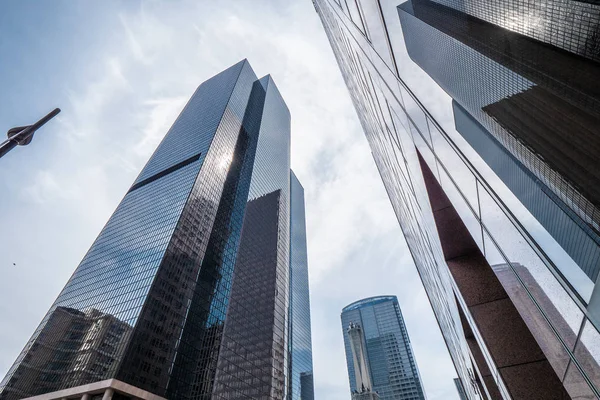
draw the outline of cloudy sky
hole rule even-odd
[[[457,398],[452,379],[455,373],[423,289],[373,161],[323,29],[310,0],[232,1],[187,0],[169,1],[8,1],[0,4],[0,130],[31,123],[57,106],[63,113],[38,133],[31,147],[16,149],[0,161],[0,372],[3,376],[195,88],[204,80],[246,57],[259,76],[271,73],[292,113],[292,166],[305,188],[307,216],[316,399],[349,399],[349,391],[339,313],[344,306],[362,297],[392,293],[399,298],[429,400]]]

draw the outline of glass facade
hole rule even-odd
[[[304,198],[304,189],[296,176],[292,171],[291,176],[290,263],[290,302],[289,306],[290,322],[290,340],[289,344],[290,364],[290,382],[288,399],[295,400],[314,400],[311,330],[308,268],[306,229]]]
[[[357,301],[344,308],[341,316],[351,393],[360,393],[371,389],[376,392],[381,400],[424,400],[425,396],[407,332],[396,296],[380,296]],[[356,374],[355,368],[361,368],[366,362],[366,368],[362,373]],[[356,377],[366,373],[370,375],[360,377],[363,384],[357,385]],[[359,353],[361,357],[356,356],[356,349],[360,349]],[[357,344],[353,341],[363,341]]]
[[[578,218],[556,195],[506,149],[457,102],[453,100],[453,110],[456,129],[493,170],[536,219],[573,259],[580,268],[569,268],[568,264],[562,263],[558,266],[571,284],[579,294],[587,299],[591,296],[594,284],[591,278],[597,276],[600,265],[600,248],[597,242],[597,235]]]
[[[512,15],[524,7],[549,9],[565,2],[510,1],[506,2],[433,1],[363,0],[357,2],[367,28],[362,30],[350,14],[334,0],[314,1],[352,99],[376,163],[468,399],[550,399],[599,397],[599,355],[593,350],[600,345],[599,302],[595,196],[598,157],[594,155],[599,125],[589,122],[594,113],[596,61],[547,40],[544,46],[515,29],[511,34],[502,33],[480,16],[458,15],[461,5],[479,5],[483,11],[505,16],[504,11],[484,8],[489,4],[510,8]],[[566,2],[582,9],[597,7],[583,2]],[[560,169],[568,158],[571,171]],[[425,6],[438,11],[424,15]],[[536,107],[545,113],[531,117]],[[519,128],[523,141],[512,134]],[[535,131],[538,123],[548,129]],[[440,5],[452,2],[454,9]],[[551,148],[549,142],[561,137]]]
[[[464,390],[461,382],[459,378],[455,378],[454,381],[459,397],[460,400],[467,400],[467,398],[464,392]]]
[[[0,399],[17,399],[108,379],[116,379],[162,397],[184,399],[229,398],[268,392],[271,399],[282,398],[288,389],[288,322],[290,259],[290,114],[270,76],[258,79],[245,59],[200,85],[119,205],[0,385]],[[239,304],[260,304],[259,310],[241,313]],[[239,331],[249,326],[257,328],[246,330],[240,339]],[[257,264],[265,270],[260,272],[252,270]]]
[[[277,300],[279,286],[277,278],[277,240],[279,220],[278,210],[281,199],[281,191],[275,191],[271,193],[248,202],[238,259],[236,264],[231,299],[224,328],[223,348],[219,357],[215,388],[215,398],[238,398],[243,397],[272,399],[283,398],[285,386],[284,353],[283,349],[284,333],[282,327],[275,322],[286,317]]]
[[[290,113],[271,77],[267,76],[259,80],[264,96],[257,149],[239,253],[236,264],[231,301],[225,326],[223,348],[218,361],[214,398],[249,398],[282,399],[287,392],[289,359],[288,350],[289,332],[290,238]]]
[[[422,68],[467,112],[473,116],[532,176],[547,194],[543,196],[563,210],[548,215],[544,210],[543,199],[526,204],[529,210],[555,238],[589,278],[589,287],[596,280],[600,267],[599,198],[596,192],[600,177],[600,165],[595,149],[600,143],[600,98],[596,78],[600,72],[599,66],[578,56],[532,40],[529,36],[519,34],[429,0],[413,0],[400,5],[399,11],[408,54]],[[426,47],[420,45],[424,41],[432,44]],[[457,126],[458,133],[464,132]]]

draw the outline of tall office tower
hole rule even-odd
[[[315,5],[337,59],[377,165],[468,399],[555,399],[600,397],[600,288],[596,284],[600,262],[598,246],[598,124],[598,6],[588,2],[569,1],[421,0],[314,0]]]
[[[484,1],[478,5],[468,1],[460,4],[452,0],[411,0],[398,7],[409,56],[435,80],[455,101],[456,127],[530,211],[556,239],[590,279],[595,281],[600,270],[600,161],[597,152],[600,148],[600,83],[597,78],[600,73],[600,58],[594,61],[578,55],[595,42],[595,57],[600,57],[600,6],[574,2],[550,1],[546,7],[523,1],[514,6],[494,7]],[[516,15],[536,26],[524,31],[516,26],[514,31],[499,13]],[[484,133],[470,134],[460,121],[471,117]],[[510,171],[510,164],[519,167],[530,177],[524,186],[520,174]],[[483,141],[501,148],[492,154],[485,150]],[[484,17],[501,25],[496,25],[476,17]],[[557,30],[554,35],[544,34],[546,30]],[[562,33],[569,29],[569,41]],[[497,154],[502,154],[503,161],[499,163]],[[548,213],[547,206],[553,207],[552,212]],[[567,14],[571,17],[560,22]],[[423,48],[424,41],[431,44]],[[445,66],[438,63],[443,58]]]
[[[0,399],[17,399],[35,396],[40,399],[71,398],[98,394],[104,398],[193,399],[255,397],[280,400],[287,391],[289,362],[288,347],[289,330],[307,328],[289,323],[290,246],[300,246],[290,240],[290,113],[270,76],[258,79],[245,59],[200,85],[121,202],[0,385]]]
[[[304,198],[304,189],[292,171],[291,180],[291,216],[290,277],[290,340],[289,344],[291,361],[290,362],[290,381],[288,399],[293,400],[314,400],[314,390],[312,356],[309,287],[306,229]]]
[[[352,398],[356,400],[424,400],[425,396],[407,332],[396,296],[378,296],[357,301],[344,308],[341,315],[346,355]]]

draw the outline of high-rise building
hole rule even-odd
[[[36,396],[41,399],[68,398],[99,394],[105,398],[188,399],[255,398],[282,399],[288,391],[295,366],[289,351],[291,333],[308,332],[307,357],[310,362],[310,326],[303,326],[306,320],[289,317],[298,311],[308,315],[308,281],[292,286],[294,274],[307,274],[306,258],[292,267],[291,258],[295,252],[306,253],[306,241],[290,240],[303,234],[304,225],[290,227],[303,217],[303,197],[295,194],[300,184],[290,171],[290,113],[270,75],[259,80],[245,59],[200,85],[121,202],[0,385],[0,400],[18,399]],[[289,302],[293,290],[306,300],[296,308]]]
[[[347,85],[374,158],[432,306],[467,399],[555,399],[600,397],[600,336],[600,285],[596,285],[600,262],[598,212],[598,158],[596,150],[600,139],[598,108],[598,41],[600,6],[591,1],[401,0],[314,0],[315,5]]]
[[[341,317],[351,392],[353,400],[425,400],[424,392],[408,335],[396,296],[378,296],[357,301],[345,307],[342,312]]]
[[[290,353],[290,382],[288,400],[314,400],[314,393],[311,330],[309,289],[308,265],[304,193],[304,189],[296,176],[292,171],[291,180],[291,187],[290,266],[290,339],[289,343]]]
[[[584,42],[600,41],[600,7],[574,2],[550,1],[546,10],[523,1],[520,8],[507,5],[503,8],[468,1],[462,4],[449,0],[410,0],[399,6],[400,19],[409,56],[443,88],[455,101],[456,130],[463,135],[545,228],[569,254],[591,281],[595,281],[600,270],[600,161],[595,150],[600,149],[600,83],[597,78],[600,60],[592,61],[565,50],[585,50]],[[510,29],[476,18],[484,15],[495,22],[499,10],[521,15],[537,27],[521,33],[518,28]],[[555,42],[561,37],[558,33],[553,36],[543,34],[544,29],[571,30],[569,42],[561,41],[565,49],[533,39],[542,38]],[[595,21],[598,31],[595,37],[588,38],[587,24],[558,22],[560,13],[571,15],[571,21]],[[483,133],[469,134],[462,121],[470,117]],[[531,177],[525,186],[520,175],[510,170],[511,165],[519,166]],[[500,148],[491,154],[483,149],[483,142],[490,142]],[[554,203],[553,212],[547,212],[548,203]],[[444,66],[436,61],[444,58]],[[423,48],[423,41],[431,44]]]

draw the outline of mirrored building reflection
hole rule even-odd
[[[400,309],[397,298],[393,296],[378,296],[357,301],[345,307],[341,315],[347,363],[352,399],[359,400],[390,400],[394,399],[403,400],[424,400],[425,396],[409,337]]]
[[[600,268],[599,197],[600,161],[596,152],[600,143],[600,84],[597,78],[600,69],[597,63],[534,39],[540,33],[535,29],[519,33],[480,19],[462,10],[468,9],[476,15],[485,14],[486,5],[477,6],[450,1],[411,0],[401,5],[399,11],[408,54],[426,72],[455,100],[456,108],[473,118],[514,161],[532,176],[536,183],[521,186],[539,186],[544,195],[530,200],[511,172],[496,172],[522,200],[528,208],[577,263],[591,281],[596,281]],[[571,13],[573,21],[580,21],[587,14],[600,30],[600,6],[593,7],[572,2],[552,1],[541,15],[536,17],[538,8],[524,3],[522,9],[513,12],[538,25],[564,27],[568,22],[555,20],[561,11]],[[577,23],[572,25],[572,44],[599,39],[586,37],[585,25]],[[556,204],[557,210],[549,215],[543,211],[545,198]],[[487,6],[493,19],[499,8]],[[476,143],[484,134],[479,134],[469,140]],[[487,155],[486,161],[493,164],[495,155]],[[466,136],[464,127],[457,125],[457,131]],[[559,37],[558,33],[547,40],[552,41]],[[498,169],[510,162],[503,160]],[[431,44],[423,48],[424,41]],[[514,7],[506,6],[507,11]]]
[[[52,392],[67,385],[74,380],[92,381],[101,380],[103,376],[114,371],[118,363],[119,350],[128,339],[132,330],[131,326],[111,316],[92,308],[84,311],[65,307],[57,307],[48,318],[46,325],[39,335],[38,340],[27,348],[27,353],[22,361],[22,366],[15,375],[14,383],[10,389],[13,394],[20,396],[26,393],[32,379],[37,385],[36,391],[40,393]]]
[[[314,0],[316,7],[343,75],[374,158],[432,306],[465,393],[468,399],[555,399],[600,397],[600,382],[597,371],[600,355],[600,290],[597,284],[600,261],[598,175],[600,167],[596,149],[600,137],[598,99],[600,6],[591,1],[401,0]]]
[[[286,298],[287,286],[278,283],[277,257],[278,211],[281,200],[281,191],[276,191],[248,202],[231,296],[224,332],[223,348],[219,357],[215,391],[217,398],[235,398],[238,393],[243,393],[253,398],[283,398],[286,383],[285,358],[285,308],[281,300]],[[261,380],[252,380],[254,375],[261,376]]]
[[[257,396],[266,399],[282,399],[292,386],[290,372],[295,370],[290,348],[292,332],[307,331],[310,363],[310,326],[291,318],[295,310],[290,301],[293,283],[290,253],[306,250],[306,244],[293,241],[291,200],[293,189],[290,166],[290,113],[270,75],[259,79],[245,59],[200,85],[123,199],[0,385],[0,399],[20,399],[39,395],[43,399],[97,395],[112,398],[226,399]],[[298,289],[308,302],[308,281]],[[307,301],[300,312],[310,314]]]

